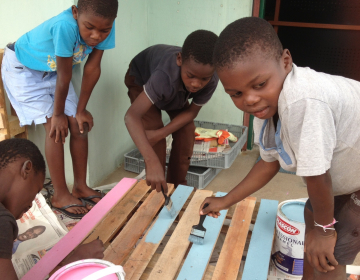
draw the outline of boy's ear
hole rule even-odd
[[[179,67],[182,65],[182,55],[180,51],[177,55],[176,62]]]
[[[72,13],[75,20],[79,19],[78,18],[78,9],[74,4],[72,7]]]
[[[28,176],[32,169],[32,164],[31,160],[26,160],[23,164],[21,170],[21,175],[23,179],[27,179]]]
[[[288,49],[284,49],[282,56],[282,61],[284,66],[286,70],[289,70],[289,73],[291,71],[293,62],[291,54],[289,50]]]

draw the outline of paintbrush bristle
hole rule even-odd
[[[169,213],[172,218],[176,216],[176,211],[173,205],[173,203],[171,199],[169,198],[168,202],[166,206],[167,209]]]
[[[203,245],[204,243],[204,238],[202,238],[191,234],[190,233],[189,238],[188,240],[192,243],[199,245]]]

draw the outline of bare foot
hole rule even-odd
[[[51,203],[54,207],[59,208],[72,204],[75,204],[82,205],[82,202],[78,199],[69,193],[67,194],[62,194],[61,196],[57,196],[55,192],[55,194],[51,199]],[[77,207],[75,206],[64,209],[67,211],[74,214],[86,214],[92,207],[88,205],[85,206],[87,207]]]
[[[77,198],[84,198],[95,195],[100,196],[101,194],[85,185],[79,186],[74,185],[72,193],[73,196]],[[95,203],[96,203],[100,201],[100,198],[94,198],[90,200],[94,202]]]

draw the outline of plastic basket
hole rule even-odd
[[[214,178],[222,169],[194,166],[190,166],[186,176],[188,186],[191,186],[196,188],[201,189],[205,188]],[[141,154],[138,149],[135,149],[125,154],[125,160],[124,169],[138,174],[145,168],[145,163]]]
[[[247,138],[247,127],[238,125],[227,124],[203,121],[198,121],[194,121],[196,127],[206,128],[220,130],[227,130],[232,133],[237,137],[238,137],[238,141],[234,143],[230,141],[231,150],[224,152],[219,153],[209,152],[194,152],[190,162],[190,166],[197,166],[217,168],[225,169],[230,167],[246,142]],[[171,154],[171,149],[168,148],[166,161],[169,162],[170,152]]]

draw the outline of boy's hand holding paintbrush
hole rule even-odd
[[[220,215],[220,210],[226,209],[229,208],[228,203],[227,205],[226,197],[207,197],[203,202],[200,207],[200,215],[206,215],[210,216],[214,218],[218,218],[221,214]],[[208,204],[208,206],[204,208],[205,204]]]

